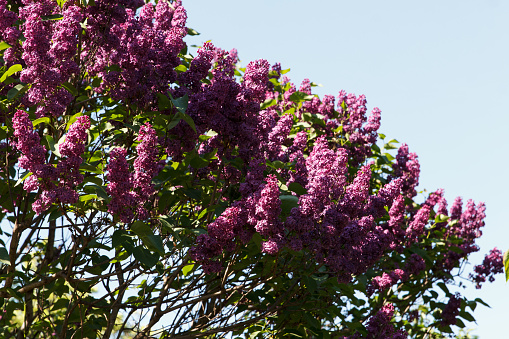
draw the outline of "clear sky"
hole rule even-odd
[[[480,264],[486,252],[496,246],[503,250],[509,248],[508,205],[508,140],[509,48],[507,37],[509,30],[509,1],[485,0],[410,1],[276,0],[241,1],[225,0],[182,0],[189,16],[188,25],[203,34],[187,39],[188,43],[200,45],[207,40],[224,49],[237,48],[243,65],[252,60],[263,58],[272,63],[281,62],[283,68],[291,68],[289,76],[298,87],[305,77],[324,86],[314,90],[319,94],[337,94],[339,90],[366,95],[369,109],[377,106],[383,111],[381,132],[409,145],[410,151],[418,153],[421,166],[420,188],[432,191],[443,187],[450,206],[455,196],[486,202],[487,216],[483,236],[478,242],[482,251],[471,257],[473,264]],[[461,292],[471,299],[479,297],[493,307],[489,309],[480,305],[474,314],[478,322],[468,324],[481,339],[506,338],[509,312],[509,286],[500,274],[495,284],[487,284],[480,290],[469,288]]]

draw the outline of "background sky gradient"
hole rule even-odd
[[[183,0],[189,16],[188,25],[202,34],[186,38],[187,43],[200,45],[209,39],[218,47],[228,50],[237,48],[243,67],[251,60],[263,58],[272,63],[281,62],[283,69],[292,68],[288,75],[298,88],[304,77],[324,86],[313,89],[315,93],[336,95],[342,88],[349,93],[366,94],[369,110],[377,106],[382,110],[381,132],[409,145],[410,151],[418,153],[421,166],[420,190],[426,188],[428,192],[443,188],[450,207],[455,196],[486,202],[487,214],[483,237],[478,241],[481,251],[471,257],[472,264],[480,264],[486,252],[496,246],[504,251],[509,247],[509,229],[507,225],[509,184],[507,179],[508,157],[508,130],[507,97],[509,93],[509,49],[507,39],[509,28],[509,1],[486,0],[410,1],[336,1],[265,0],[251,1],[215,0]],[[480,297],[493,308],[479,306],[474,314],[478,323],[466,323],[482,339],[505,338],[509,306],[509,286],[500,274],[494,284],[487,283],[480,291],[474,288],[460,289],[461,293],[472,299]]]

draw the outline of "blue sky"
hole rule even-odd
[[[381,132],[409,145],[410,150],[418,154],[421,165],[420,189],[435,190],[443,187],[450,206],[455,196],[486,202],[487,216],[483,236],[478,242],[482,251],[471,257],[473,264],[479,264],[487,251],[496,246],[504,250],[509,248],[509,228],[507,224],[508,161],[507,132],[509,121],[507,98],[509,91],[509,45],[506,40],[509,29],[509,2],[493,0],[474,1],[470,0],[426,1],[313,1],[287,0],[229,1],[183,0],[189,16],[188,25],[200,32],[200,36],[187,39],[188,43],[200,45],[207,40],[224,49],[237,48],[243,65],[252,60],[263,58],[271,63],[280,62],[284,68],[291,68],[289,76],[298,86],[305,77],[324,86],[314,90],[319,94],[337,94],[339,90],[366,95],[369,109],[378,106],[382,111]],[[474,315],[478,322],[468,324],[481,339],[502,338],[505,332],[505,322],[509,313],[509,288],[501,274],[495,283],[486,285],[480,290],[469,288],[461,292],[469,298],[479,297],[491,305],[491,309],[479,306]]]

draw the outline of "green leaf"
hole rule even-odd
[[[504,253],[503,260],[505,270],[506,282],[509,280],[509,250],[508,250]]]
[[[17,186],[34,173],[27,171],[27,172],[26,171],[20,179],[18,179],[18,180],[14,186],[16,187]]]
[[[13,47],[7,43],[3,41],[1,42],[0,43],[0,51],[3,50],[7,49],[11,47]]]
[[[10,265],[10,260],[8,252],[6,248],[2,247],[0,247],[0,262],[1,262],[7,265]]]
[[[122,230],[117,230],[113,233],[112,238],[112,245],[113,247],[117,247],[121,245],[124,246],[125,243],[131,241],[131,237],[128,235],[126,231]]]
[[[62,88],[63,87],[70,93],[74,96],[78,96],[78,92],[76,88],[69,82],[66,82],[62,84]]]
[[[83,202],[97,198],[97,195],[95,194],[88,194],[80,196],[79,197],[79,201],[82,201]]]
[[[263,110],[269,107],[273,106],[277,104],[277,101],[274,99],[267,99],[260,105],[260,109]]]
[[[475,318],[469,313],[465,311],[460,311],[459,316],[460,316],[464,319],[471,322],[475,322]]]
[[[198,169],[204,168],[208,166],[209,165],[209,161],[206,160],[197,155],[191,159],[189,163],[193,168]]]
[[[161,256],[164,256],[165,253],[162,240],[160,236],[158,235],[146,235],[148,236],[144,236],[141,238],[144,245],[150,250],[157,253]]]
[[[312,295],[317,289],[318,287],[318,285],[315,280],[311,277],[307,276],[305,276],[304,275],[303,280],[305,286]]]
[[[52,14],[54,15],[49,15],[43,16],[40,18],[44,21],[51,20],[59,20],[63,19],[63,15],[59,14]]]
[[[89,172],[99,174],[103,174],[103,172],[99,167],[84,163],[82,163],[79,168],[81,171],[85,172]]]
[[[188,123],[195,133],[197,132],[196,129],[195,124],[191,117],[185,113],[179,112],[181,119],[182,119]]]
[[[449,290],[445,283],[444,282],[440,282],[436,284],[438,285],[436,286],[438,286],[448,295],[450,294]]]
[[[480,298],[476,298],[475,301],[489,308],[491,308],[489,305]]]
[[[0,82],[4,82],[5,81],[7,77],[11,76],[13,74],[22,70],[22,65],[20,64],[14,64],[16,65],[12,65],[0,78]]]
[[[456,324],[454,324],[460,328],[465,328],[465,325],[461,319],[457,318],[456,320]]]
[[[175,99],[170,95],[170,98],[173,104],[177,110],[181,113],[185,114],[187,110],[188,106],[189,99],[187,95],[185,95],[179,98]]]
[[[291,94],[289,99],[297,103],[303,101],[307,101],[312,100],[314,96],[303,92],[295,91],[297,92],[295,92]]]
[[[7,99],[10,100],[14,99],[16,97],[24,92],[28,89],[29,85],[18,84],[13,88],[7,92]]]
[[[52,221],[57,219],[63,216],[62,210],[58,208],[55,208],[50,214],[48,218],[48,221]]]
[[[307,194],[307,190],[300,184],[296,182],[293,182],[288,185],[288,189],[293,192],[294,192],[299,195],[302,195]]]
[[[69,130],[70,126],[76,121],[77,121],[78,117],[82,116],[84,114],[80,112],[79,112],[75,114],[74,114],[67,123],[66,127],[66,131]]]
[[[191,28],[187,28],[187,34],[191,36],[200,35],[200,33],[195,30]]]
[[[96,248],[103,249],[108,251],[112,249],[112,248],[106,245],[99,242],[95,239],[93,239],[88,243],[87,248]]]
[[[131,229],[134,233],[140,237],[140,238],[144,236],[153,235],[152,229],[146,223],[142,221],[136,221],[131,225]]]
[[[95,185],[93,186],[98,197],[98,200],[109,200],[110,198],[107,193],[104,186],[101,186]]]
[[[185,266],[182,268],[182,271],[184,276],[188,276],[191,271],[193,270],[194,266],[194,264],[190,264]]]
[[[0,129],[0,140],[6,139],[8,136],[8,130],[7,126],[1,126]]]
[[[280,195],[282,213],[286,215],[290,214],[291,209],[295,207],[298,207],[298,197],[291,195]]]
[[[179,66],[175,67],[175,69],[178,73],[182,73],[187,71],[187,67],[185,65],[181,64],[182,65],[177,65]]]
[[[159,110],[167,110],[171,108],[171,102],[169,98],[165,95],[162,93],[157,93],[158,101],[158,106]]]
[[[49,124],[50,122],[50,118],[48,117],[41,117],[43,118],[39,118],[33,121],[33,125],[34,127],[41,123],[44,123]]]
[[[148,250],[140,246],[136,246],[133,250],[133,256],[139,261],[147,268],[150,268],[156,265],[159,260],[159,255],[155,254],[153,254]]]
[[[55,142],[52,136],[50,135],[45,135],[45,137],[47,141],[49,148],[51,152],[55,153],[56,149],[55,146]]]

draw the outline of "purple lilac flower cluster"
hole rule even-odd
[[[396,158],[396,164],[393,165],[394,173],[389,179],[394,177],[403,179],[403,186],[402,188],[403,194],[409,198],[413,198],[417,193],[415,187],[419,184],[420,166],[418,161],[418,157],[416,153],[409,153],[409,149],[407,144],[403,143],[399,149]]]
[[[476,283],[476,288],[480,290],[482,283],[486,282],[487,278],[492,283],[495,279],[494,274],[503,273],[504,269],[503,259],[501,251],[495,247],[494,249],[490,250],[489,254],[486,255],[481,265],[476,265],[474,268],[474,274],[470,274],[470,278]]]
[[[323,131],[327,137],[334,137],[338,135],[338,128],[342,125],[340,134],[350,142],[343,147],[348,151],[351,164],[355,166],[362,163],[371,153],[371,145],[377,141],[377,132],[380,126],[381,112],[379,108],[374,108],[368,118],[367,115],[366,100],[364,94],[358,97],[353,94],[348,94],[344,91],[341,91],[338,96],[337,112],[335,109],[335,96],[325,95],[321,101],[316,95],[302,103],[302,108],[297,110],[296,116],[300,119],[304,113],[316,114],[324,119],[325,127],[317,125],[313,127]],[[282,98],[278,100],[279,93],[276,91],[267,91],[265,99],[268,100],[277,99],[278,101],[277,105],[268,108],[267,110],[275,110],[283,112],[289,108],[293,102],[290,99],[291,95],[296,92],[295,85],[289,82],[289,79],[284,76],[280,79],[282,85],[290,87],[282,94]],[[308,95],[312,95],[311,88],[311,83],[309,79],[305,79],[300,86],[299,91]],[[275,65],[274,71],[281,70],[280,65]]]
[[[381,292],[387,290],[397,283],[401,281],[406,281],[411,278],[412,275],[417,274],[426,269],[425,260],[417,254],[413,253],[410,257],[406,259],[405,265],[403,269],[398,268],[391,271],[389,273],[383,272],[381,276],[377,276],[371,280],[367,287],[367,294],[370,295],[377,291]]]
[[[198,134],[203,133],[211,129],[218,133],[218,138],[208,141],[218,144],[218,154],[228,159],[230,156],[228,152],[238,146],[238,151],[245,162],[249,163],[252,153],[256,150],[261,139],[257,131],[260,121],[259,113],[260,109],[260,104],[264,99],[267,86],[269,65],[264,59],[251,62],[247,65],[243,80],[239,85],[235,78],[235,65],[238,59],[235,49],[229,52],[214,47],[210,42],[198,50],[199,59],[195,64],[191,63],[189,70],[181,74],[182,86],[174,91],[174,97],[181,97],[188,94],[189,104],[186,113],[194,120]],[[186,123],[181,122],[172,131],[173,136],[167,140],[167,154],[173,159],[180,159],[182,153],[190,150],[194,147],[196,135]],[[210,68],[211,79],[203,83],[197,80],[200,75],[207,75]]]
[[[83,176],[78,172],[82,161],[81,157],[84,151],[84,144],[87,139],[87,131],[90,127],[90,121],[88,116],[81,116],[70,127],[65,142],[60,145],[59,150],[62,157],[56,168],[46,163],[45,155],[46,151],[45,147],[39,144],[40,140],[39,135],[33,131],[33,125],[27,113],[18,109],[13,119],[15,146],[22,154],[17,162],[20,167],[28,170],[33,174],[24,181],[24,189],[30,192],[41,188],[41,194],[31,207],[38,215],[46,210],[56,201],[65,204],[77,203],[78,197],[75,187],[83,181]]]
[[[449,250],[441,261],[435,267],[449,273],[460,260],[466,258],[470,253],[477,252],[480,248],[474,243],[482,234],[481,228],[485,225],[484,220],[486,216],[485,212],[486,208],[483,202],[478,203],[476,206],[473,200],[467,200],[466,208],[463,212],[463,206],[462,199],[458,196],[451,207],[449,215],[452,221],[446,228],[446,236],[451,237],[456,237],[462,240],[462,243],[456,246],[458,248]]]
[[[385,304],[375,315],[370,318],[366,327],[368,333],[367,334],[366,339],[405,339],[408,337],[408,333],[401,329],[396,331],[394,324],[391,323],[391,319],[393,318],[395,310],[393,304]],[[360,338],[360,336],[357,332],[355,335],[350,337],[349,339],[353,339]]]
[[[50,174],[50,178],[54,176],[51,170],[51,167],[45,164],[45,158],[46,148],[40,144],[40,138],[38,134],[33,131],[33,125],[29,117],[27,112],[19,110],[15,113],[12,122],[13,122],[14,136],[15,138],[14,145],[22,154],[17,161],[20,168],[30,171],[33,174],[24,181],[24,189],[28,191],[33,191],[38,189],[39,187],[38,177],[43,178],[46,174]]]
[[[324,136],[316,140],[308,159],[303,160],[300,176],[304,177],[306,193],[299,196],[299,207],[293,208],[289,216],[283,223],[280,219],[280,192],[276,177],[268,176],[266,185],[259,185],[262,173],[259,160],[251,164],[252,173],[248,181],[241,186],[245,195],[235,206],[240,211],[232,214],[229,210],[210,225],[208,235],[201,235],[196,247],[192,251],[194,259],[204,263],[211,267],[211,259],[223,250],[227,250],[235,240],[239,240],[241,231],[256,232],[266,239],[263,244],[263,251],[275,255],[286,245],[297,251],[306,248],[314,253],[318,261],[325,263],[333,269],[343,281],[350,281],[352,274],[360,274],[380,258],[393,242],[394,238],[392,231],[376,225],[374,218],[383,215],[386,206],[390,206],[400,192],[401,180],[395,180],[384,187],[376,194],[370,194],[370,185],[371,169],[370,165],[363,166],[351,183],[347,183],[346,175],[348,158],[347,151],[341,147],[333,152]],[[214,269],[221,269],[220,265],[214,264]],[[242,216],[247,215],[247,224]]]
[[[461,304],[461,295],[458,293],[455,294],[450,297],[448,302],[445,306],[442,312],[442,317],[441,324],[442,326],[446,326],[455,325],[457,320],[457,316],[459,315]]]
[[[109,158],[109,162],[107,168],[108,172],[107,176],[108,184],[106,191],[112,198],[108,205],[108,210],[110,213],[118,215],[120,220],[125,223],[131,222],[134,217],[132,207],[136,205],[136,200],[132,191],[131,190],[133,186],[130,177],[129,165],[126,159],[127,152],[125,149],[117,147],[110,151]]]
[[[0,39],[8,43],[11,47],[4,52],[3,58],[6,66],[9,67],[20,62],[21,49],[18,40],[20,33],[19,29],[15,25],[18,18],[18,15],[14,12],[7,10],[7,0],[0,0]]]
[[[79,172],[79,168],[83,160],[82,156],[85,150],[85,144],[87,141],[88,135],[87,131],[91,128],[90,119],[88,116],[81,116],[70,126],[64,142],[59,147],[59,151],[61,155],[61,161],[58,162],[56,170],[59,177],[59,187],[57,190],[57,195],[60,202],[66,204],[71,204],[77,202],[78,198],[78,195],[74,188],[83,181],[83,177]]]
[[[120,221],[127,223],[131,222],[135,217],[135,213],[138,218],[143,220],[149,218],[149,213],[144,205],[155,193],[152,180],[159,172],[164,164],[158,160],[159,156],[157,147],[158,143],[156,132],[148,122],[140,128],[137,140],[141,142],[136,146],[137,156],[133,164],[134,172],[130,172],[128,163],[126,158],[127,154],[127,150],[120,148],[114,148],[110,153],[110,160],[107,167],[108,172],[107,177],[109,183],[107,187],[107,191],[112,198],[108,205],[108,212],[119,216]]]
[[[103,81],[96,91],[100,93],[109,92],[113,99],[136,103],[141,107],[146,107],[156,102],[156,93],[166,93],[169,83],[174,83],[177,79],[177,72],[173,69],[181,63],[178,54],[184,46],[183,37],[187,34],[186,27],[187,14],[180,1],[160,1],[155,6],[151,3],[146,4],[141,0],[131,0],[115,1],[97,0],[95,6],[86,7],[87,25],[87,36],[81,56],[91,75],[102,77]],[[140,11],[139,17],[136,17],[136,8],[143,6]]]
[[[12,33],[9,33],[14,29],[13,25],[18,18],[17,13],[7,10],[7,0],[0,0],[0,33],[3,39],[8,43],[13,43],[15,42],[8,38]]]
[[[41,1],[39,2],[31,2],[24,7],[20,9],[20,18],[24,20],[22,27],[23,34],[26,39],[22,46],[22,57],[25,65],[19,78],[22,82],[32,84],[24,100],[28,106],[37,105],[36,114],[39,117],[51,115],[57,117],[63,114],[66,108],[73,100],[73,95],[60,86],[80,71],[75,60],[77,49],[80,26],[84,16],[80,7],[72,5],[68,6],[61,12],[62,20],[55,21],[49,20],[42,20],[44,16],[55,14],[61,9],[53,1]]]

